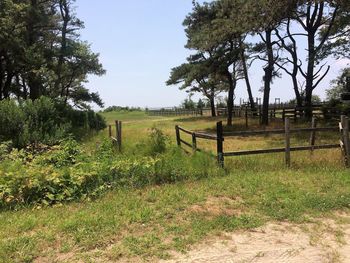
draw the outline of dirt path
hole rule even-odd
[[[324,262],[350,262],[350,215],[344,214],[337,214],[334,219],[321,220],[314,223],[303,225],[298,225],[287,223],[271,223],[263,227],[254,230],[238,232],[224,235],[213,240],[209,240],[203,244],[197,246],[191,251],[185,255],[181,254],[174,254],[172,260],[162,261],[164,263],[186,262],[205,263],[217,262],[221,263],[242,262],[292,262],[298,263],[315,262],[319,263]]]

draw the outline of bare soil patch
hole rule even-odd
[[[209,197],[204,203],[200,204],[196,204],[190,207],[189,211],[194,213],[203,214],[209,217],[213,217],[221,215],[236,216],[240,216],[242,213],[242,208],[243,200],[239,197],[232,198],[224,197]]]
[[[274,223],[270,223],[262,227],[248,231],[240,231],[232,233],[228,233],[199,245],[186,254],[174,253],[172,260],[160,261],[164,263],[190,262],[201,263],[218,262],[222,263],[241,262],[291,262],[295,263],[316,262],[350,262],[350,214],[339,213],[331,219],[321,219],[311,223],[299,225],[285,222]]]

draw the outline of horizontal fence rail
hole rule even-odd
[[[176,136],[177,145],[181,147],[181,143],[182,144],[191,148],[193,152],[200,152],[203,150],[199,148],[197,146],[197,139],[215,140],[218,138],[214,135],[212,135],[200,132],[196,132],[185,129],[177,125],[175,126]],[[182,139],[181,136],[181,132],[182,132],[186,134],[191,135],[192,138],[191,142],[188,142]]]
[[[157,110],[149,109],[151,110],[147,110],[147,113],[152,116],[203,116],[203,110],[205,109],[195,109],[191,110],[185,109],[163,109]]]
[[[284,121],[287,117],[296,122],[301,119],[305,119],[307,114],[310,114],[314,117],[337,121],[340,121],[339,117],[340,117],[342,113],[340,109],[332,107],[328,107],[324,104],[318,104],[311,107],[300,107],[295,105],[283,104],[270,104],[268,110],[268,118],[271,120],[280,120]],[[167,108],[161,109],[151,109],[147,110],[147,113],[152,116],[211,116],[212,112],[211,108],[193,109]],[[233,117],[239,117],[245,119],[245,125],[248,129],[251,120],[255,119],[259,120],[260,125],[262,122],[262,105],[257,104],[253,107],[246,104],[244,105],[235,105],[232,110]],[[216,116],[228,116],[228,108],[220,108],[216,107],[215,112]]]
[[[225,132],[223,133],[224,137],[245,136],[263,135],[278,134],[283,134],[285,133],[285,129],[278,129],[274,130],[269,130],[249,131],[245,131],[229,132]],[[320,127],[318,128],[304,128],[294,129],[290,129],[290,133],[309,132],[313,132],[332,131],[339,131],[339,128],[329,127]]]
[[[245,151],[231,152],[223,153],[223,156],[227,157],[234,156],[253,155],[261,154],[274,153],[280,153],[285,152],[286,148],[276,148],[272,149],[252,150]],[[328,149],[339,148],[339,144],[328,144],[326,145],[302,146],[292,147],[289,147],[290,151],[300,151],[311,150],[324,149]]]
[[[343,153],[346,166],[349,166],[349,159],[350,147],[345,146],[349,140],[349,131],[345,129],[342,130],[337,127],[316,127],[316,118],[314,117],[312,121],[312,128],[306,128],[290,129],[290,118],[285,118],[285,128],[283,129],[269,130],[253,131],[223,132],[222,122],[217,123],[218,150],[217,155],[219,165],[223,167],[224,165],[224,158],[227,157],[237,156],[252,155],[274,153],[280,153],[285,152],[285,161],[287,166],[289,167],[291,163],[291,157],[290,153],[296,151],[304,151],[308,150],[312,151],[316,150],[340,148],[342,143],[344,147]],[[230,152],[224,152],[223,147],[224,137],[232,137],[264,135],[269,135],[272,134],[285,134],[285,147],[270,149],[263,149],[242,151]],[[316,132],[325,132],[328,131],[340,131],[341,137],[341,144],[331,144],[315,145],[316,137]],[[310,146],[299,146],[291,147],[290,139],[292,133],[299,133],[302,132],[310,132]],[[342,116],[342,120],[340,125],[341,127],[348,126],[348,117]]]

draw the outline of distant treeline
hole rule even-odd
[[[110,106],[106,108],[102,111],[104,112],[108,112],[121,111],[131,111],[129,112],[136,111],[140,111],[144,110],[143,108],[139,107],[132,107],[124,106],[126,107],[120,106]]]

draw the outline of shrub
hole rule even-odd
[[[16,102],[12,100],[4,100],[0,102],[0,142],[9,141],[7,140],[12,140],[15,145],[20,145],[20,138],[24,131],[25,123],[25,115],[24,113]]]
[[[143,155],[150,156],[154,157],[165,152],[166,152],[169,140],[168,136],[163,133],[160,129],[153,127],[151,129],[147,139],[143,141],[142,141],[136,145],[137,153]]]
[[[28,100],[24,102],[21,106],[21,108],[25,116],[25,125],[23,133],[21,137],[21,147],[29,144],[36,144],[40,143],[49,144],[54,144],[65,137],[69,130],[70,125],[67,123],[61,123],[54,103],[52,100],[46,97],[42,97],[34,101]]]
[[[106,128],[106,124],[102,116],[92,111],[79,111],[74,109],[70,106],[55,102],[51,99],[46,97],[42,97],[34,101],[26,100],[18,103],[13,100],[6,100],[0,101],[0,142],[11,140],[16,148],[22,148],[30,144],[37,145],[40,143],[51,145],[56,144],[70,133],[78,133],[94,130],[98,131]]]
[[[148,142],[150,154],[154,156],[165,152],[166,150],[167,143],[169,140],[169,139],[160,129],[153,127],[149,136]]]
[[[339,113],[342,114],[349,116],[350,116],[350,105],[348,104],[342,103],[341,101],[337,100],[331,100],[326,104],[328,105],[323,106],[322,110],[323,114],[327,120],[331,119],[338,115]]]
[[[5,141],[7,142],[0,143],[0,161],[6,159],[6,158],[10,152],[12,148],[12,142],[10,141]]]
[[[80,148],[76,141],[69,139],[56,146],[47,151],[33,155],[30,151],[14,149],[7,158],[0,162],[0,208],[4,209],[13,208],[23,205],[53,205],[69,201],[96,197],[109,189],[119,187],[142,187],[150,185],[169,183],[190,179],[197,179],[220,173],[216,165],[215,160],[204,154],[197,154],[190,157],[184,154],[178,148],[170,148],[164,153],[155,157],[148,157],[117,155],[110,154],[113,146],[106,142],[101,145],[97,151],[88,155]]]

